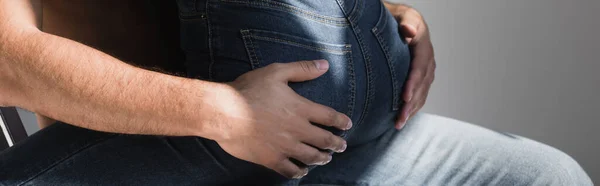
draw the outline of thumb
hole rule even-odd
[[[325,60],[314,60],[312,61],[303,61],[288,63],[283,64],[283,68],[280,72],[282,78],[287,81],[295,82],[299,82],[311,80],[316,78],[324,74],[328,70],[329,66],[328,62]]]
[[[403,21],[400,25],[400,31],[402,35],[409,44],[410,44],[417,34],[417,26],[412,23]]]

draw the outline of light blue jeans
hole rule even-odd
[[[353,148],[345,153],[335,156],[330,164],[314,169],[300,182],[307,185],[404,185],[408,186],[425,185],[536,185],[585,186],[593,185],[590,179],[578,163],[566,154],[552,147],[518,136],[493,131],[477,126],[449,118],[421,113],[412,118],[403,130],[399,131],[391,130],[376,140],[366,144]]]

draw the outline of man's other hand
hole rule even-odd
[[[385,5],[399,23],[401,33],[405,38],[410,47],[412,59],[410,72],[402,94],[402,97],[405,103],[397,118],[396,128],[401,129],[406,124],[407,120],[419,111],[425,103],[428,95],[431,84],[433,83],[436,66],[433,47],[430,38],[428,27],[420,13],[416,10],[406,5],[398,4],[385,3]]]

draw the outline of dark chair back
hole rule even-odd
[[[0,129],[1,127],[0,136],[0,151],[1,151],[27,138],[27,133],[17,111],[15,107],[0,107]]]

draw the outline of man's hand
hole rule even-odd
[[[288,82],[298,82],[311,80],[324,74],[329,67],[327,61],[319,60],[288,63],[278,63],[246,73],[230,83],[231,89],[219,93],[219,105],[214,105],[216,113],[211,113],[214,125],[222,132],[221,138],[214,139],[226,152],[238,158],[265,166],[291,178],[298,178],[306,175],[308,171],[306,167],[300,167],[292,162],[289,158],[295,159],[307,165],[323,165],[329,162],[332,158],[329,152],[319,150],[319,149],[343,152],[346,148],[346,142],[341,138],[325,130],[311,124],[311,122],[346,130],[352,126],[350,118],[345,115],[325,106],[317,104],[297,94],[288,86]]]
[[[406,83],[402,96],[405,103],[398,117],[396,124],[396,129],[400,129],[405,126],[406,121],[421,109],[425,103],[431,85],[434,79],[434,74],[436,66],[433,47],[430,38],[428,27],[420,13],[411,7],[405,5],[385,3],[385,5],[399,23],[400,27],[400,31],[409,45],[412,58],[411,67],[408,80]]]

